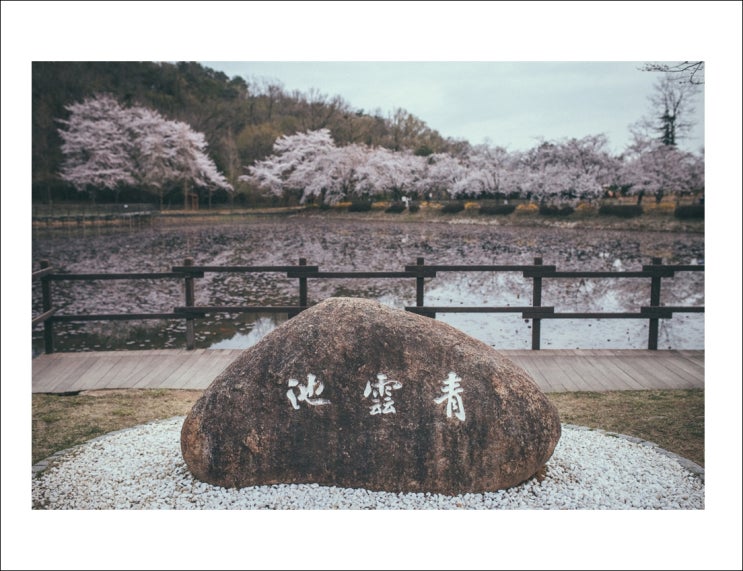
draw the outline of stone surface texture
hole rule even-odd
[[[487,345],[443,323],[367,300],[340,297],[327,299],[292,318],[243,353],[210,385],[185,419],[181,432],[181,451],[188,468],[198,480],[229,488],[273,484],[314,483],[381,491],[455,494],[490,491],[514,486],[534,476],[549,460],[562,434],[558,412],[525,371]]]

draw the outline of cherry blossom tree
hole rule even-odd
[[[455,181],[450,190],[450,196],[455,199],[462,198],[478,198],[495,192],[497,183],[494,170],[477,166],[470,166],[464,168],[464,176]]]
[[[207,144],[203,133],[193,131],[187,123],[174,121],[168,121],[162,127],[170,132],[171,150],[171,175],[174,182],[181,184],[184,190],[184,208],[187,208],[188,195],[192,186],[205,188],[211,193],[215,189],[219,188],[231,191],[232,187],[223,175],[218,171],[216,166],[206,153]]]
[[[425,177],[423,183],[424,189],[423,193],[430,193],[434,196],[444,193],[451,196],[454,188],[460,181],[466,178],[467,172],[465,165],[458,159],[446,153],[434,153],[427,158],[426,164]]]
[[[339,147],[335,145],[329,130],[321,129],[281,137],[276,140],[272,155],[250,167],[241,180],[257,184],[277,196],[295,195],[301,204],[316,200],[329,204],[354,196],[369,197],[390,194],[396,199],[408,194],[417,194],[421,189],[425,171],[425,159],[408,152],[394,152],[384,148],[370,149],[366,146],[354,144]]]
[[[525,190],[540,202],[574,204],[579,200],[592,200],[603,195],[604,188],[616,183],[619,164],[606,150],[607,141],[603,134],[559,142],[543,142],[523,156],[521,164],[528,169],[528,174],[523,172]]]
[[[109,95],[98,95],[67,107],[71,118],[60,122],[67,128],[59,129],[64,142],[62,148],[65,158],[61,171],[62,178],[74,184],[78,190],[102,188],[117,189],[123,185],[140,184],[145,190],[159,195],[162,208],[164,192],[172,185],[181,185],[184,190],[184,206],[187,206],[188,192],[192,186],[232,191],[232,187],[206,153],[207,145],[203,134],[194,131],[185,123],[167,120],[154,110],[142,107],[125,108]]]
[[[370,151],[365,162],[358,167],[356,177],[356,189],[359,194],[368,196],[383,195],[390,195],[393,199],[398,200],[404,196],[416,197],[424,188],[426,159],[409,151],[396,152],[380,147]]]
[[[673,161],[682,161],[683,169],[662,179],[663,192],[676,192],[684,185],[704,189],[703,164],[689,154],[654,151],[651,155],[644,156],[651,148],[638,148],[626,158],[613,157],[607,150],[608,143],[605,135],[593,135],[578,139],[544,142],[529,151],[509,153],[505,149],[481,144],[458,158],[440,152],[423,157],[408,151],[393,151],[384,147],[371,148],[355,144],[337,147],[327,129],[278,137],[274,145],[274,154],[250,167],[249,173],[240,178],[264,187],[277,196],[295,194],[301,203],[316,201],[329,204],[353,197],[370,198],[384,195],[396,199],[434,193],[455,198],[519,195],[542,203],[575,205],[579,200],[593,200],[603,196],[608,188],[634,187],[637,192],[657,192],[662,173],[670,172]]]
[[[79,191],[88,191],[95,202],[95,190],[103,188],[118,191],[121,186],[133,184],[135,180],[135,166],[132,155],[133,142],[128,131],[128,117],[124,109],[110,95],[99,95],[79,103],[75,103],[67,106],[70,116],[68,120],[58,120],[65,127],[58,130],[63,141],[62,148],[65,159],[60,172],[61,178],[70,183]]]
[[[701,193],[704,188],[704,162],[702,158],[691,153],[685,152],[656,140],[636,138],[630,150],[622,172],[622,183],[629,187],[629,194],[637,196],[639,205],[644,195],[653,193],[656,203],[660,203],[664,195],[671,194],[679,195],[688,192]]]
[[[463,163],[465,172],[451,187],[452,198],[461,197],[480,198],[508,194],[501,187],[501,183],[510,162],[509,153],[502,147],[492,147],[486,143],[473,147],[467,155]]]
[[[304,197],[317,197],[321,203],[332,204],[358,194],[357,188],[358,169],[368,161],[369,150],[365,145],[351,144],[341,147],[337,147],[317,156],[314,162],[315,169],[314,176],[308,176],[309,183],[305,190]]]
[[[311,173],[318,174],[318,167],[315,163],[316,159],[334,149],[335,145],[328,129],[320,129],[314,131],[285,135],[277,139],[273,147],[273,154],[248,168],[248,174],[241,176],[240,180],[253,183],[266,189],[271,193],[277,196],[282,196],[288,194],[295,194],[302,204],[317,192],[317,188],[312,188],[309,195],[305,193],[309,181],[306,177]]]

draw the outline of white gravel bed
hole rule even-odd
[[[53,456],[33,467],[32,500],[34,509],[248,509],[295,510],[318,509],[440,510],[451,509],[581,509],[585,510],[704,509],[704,470],[695,464],[641,440],[577,426],[563,425],[562,437],[548,463],[546,476],[541,482],[533,479],[511,489],[485,493],[471,493],[454,496],[424,493],[389,493],[314,484],[255,486],[237,490],[214,486],[193,479],[180,452],[180,430],[185,417],[175,417],[108,434]]]

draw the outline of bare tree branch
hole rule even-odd
[[[704,85],[704,61],[684,61],[676,64],[646,63],[640,69],[641,71],[660,72],[674,74],[678,74],[677,81],[684,83],[689,83],[695,85]]]

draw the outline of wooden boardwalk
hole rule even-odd
[[[32,393],[62,393],[106,389],[205,389],[220,372],[240,354],[242,350],[184,350],[159,350],[59,353],[41,355],[32,361]],[[704,350],[503,350],[502,353],[527,370],[544,392],[632,390],[704,388]]]

